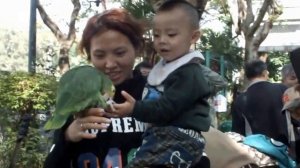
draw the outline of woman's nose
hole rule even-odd
[[[108,68],[114,68],[116,65],[116,61],[115,60],[111,58],[107,58],[106,61],[105,67]]]

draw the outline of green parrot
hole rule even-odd
[[[106,108],[108,104],[107,103],[108,99],[111,104],[115,89],[113,84],[111,80],[102,72],[93,67],[88,65],[84,65],[73,68],[66,72],[61,78],[59,82],[58,91],[56,99],[56,106],[52,116],[47,122],[44,127],[45,130],[58,129],[62,127],[66,122],[70,115],[80,115],[80,111],[81,112],[90,107],[99,107]]]

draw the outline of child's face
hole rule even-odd
[[[162,57],[167,61],[172,61],[180,57],[189,52],[190,46],[197,41],[200,35],[199,30],[192,29],[191,23],[189,19],[187,14],[181,9],[176,8],[169,11],[158,12],[154,18],[154,27],[153,31],[154,35],[154,47],[158,54]]]

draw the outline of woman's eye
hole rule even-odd
[[[122,56],[127,52],[123,51],[119,51],[115,53],[117,54],[115,55],[120,56]]]
[[[94,57],[98,59],[100,59],[104,58],[104,55],[102,54],[94,54]]]

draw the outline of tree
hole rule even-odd
[[[64,34],[60,29],[56,23],[52,20],[45,10],[43,6],[40,2],[40,0],[37,0],[37,8],[43,21],[48,28],[49,28],[56,38],[60,45],[59,56],[58,65],[60,70],[60,74],[65,72],[70,68],[69,55],[69,51],[73,44],[76,38],[76,22],[78,18],[80,9],[81,9],[81,5],[79,0],[71,0],[71,1],[73,5],[73,11],[72,11],[69,23],[69,29],[67,34]]]
[[[246,61],[257,58],[258,56],[258,49],[261,43],[264,41],[273,25],[274,21],[282,14],[282,7],[278,4],[276,0],[254,0],[256,1],[248,0],[227,0],[227,2],[233,23],[234,28],[237,35],[242,35],[245,41],[244,47],[245,51],[244,57]],[[258,13],[254,13],[254,2],[256,6],[257,5],[261,5]]]
[[[223,32],[215,32],[211,29],[204,29],[203,32],[202,30],[203,34],[201,37],[201,42],[195,46],[198,48],[198,47],[203,51],[209,51],[211,54],[212,63],[210,64],[216,63],[219,68],[220,66],[220,61],[219,61],[221,56],[224,56],[224,61],[226,72],[225,74],[227,79],[229,79],[228,81],[233,78],[233,73],[240,71],[243,65],[243,61],[241,57],[242,52],[242,48],[238,47],[237,42],[236,40],[231,37],[231,32],[230,34],[228,29]]]
[[[200,17],[200,19],[202,15],[205,10],[205,8],[207,4],[207,2],[210,0],[185,0],[190,3],[197,8],[198,12],[199,10]],[[167,0],[144,0],[147,2],[152,6],[155,11],[162,3],[166,1]]]
[[[27,167],[42,167],[42,164],[45,158],[46,149],[44,148],[47,137],[44,136],[39,129],[42,123],[40,123],[39,114],[45,114],[49,112],[50,108],[54,107],[57,87],[57,82],[55,77],[37,73],[33,75],[25,72],[17,72],[0,73],[0,128],[3,139],[0,144],[0,167],[8,167],[7,165],[11,164],[11,159],[13,161],[16,168]],[[25,127],[21,121],[24,116],[32,116],[30,124]],[[25,141],[21,141],[27,133],[24,134],[24,129],[28,130],[28,135]]]
[[[15,30],[0,29],[0,38],[3,39],[0,43],[0,66],[1,71],[28,71],[28,40],[26,39],[28,35],[27,32]],[[39,36],[37,36],[37,44],[36,69],[38,73],[53,74],[56,72],[56,64],[55,60],[57,60],[59,47],[56,41],[52,35],[48,32],[43,31],[38,27]]]
[[[150,25],[150,23],[154,14],[153,8],[152,7],[150,3],[143,1],[145,0],[140,0],[132,2],[131,0],[122,0],[124,1],[120,2],[122,7],[129,11],[135,18],[139,19],[142,24],[144,24],[146,30],[144,35],[145,43],[143,51],[141,54],[141,58],[142,60],[150,63],[153,64],[155,63],[156,54],[153,47],[152,42],[152,33]]]
[[[80,0],[71,0],[71,1],[73,5],[73,9],[70,20],[68,25],[69,29],[68,28],[68,33],[64,34],[59,27],[58,24],[53,21],[44,8],[44,5],[39,1],[41,0],[37,0],[37,8],[44,23],[51,31],[54,35],[60,45],[58,64],[60,71],[61,74],[68,70],[70,67],[69,52],[71,49],[76,39],[76,24],[77,20],[83,16],[87,16],[88,11],[91,12],[91,10],[86,10],[86,12],[82,15],[79,14],[81,7]],[[127,3],[127,8],[129,4],[133,5],[135,6],[131,6],[131,9],[142,6],[146,8],[140,10],[140,11],[145,12],[145,10],[149,10],[149,6],[145,5],[147,0],[134,1],[128,0],[120,1],[122,0],[116,0],[124,4]],[[205,6],[208,1],[209,0],[187,0],[197,7],[201,14],[204,10]],[[158,3],[151,0],[150,0],[151,4],[155,3],[155,5],[156,5],[163,2],[165,0],[160,0]],[[106,1],[101,1],[104,10],[106,10]],[[151,43],[151,39],[147,39],[148,41],[150,40],[149,44]],[[133,11],[138,12],[138,11],[134,9]],[[99,2],[97,1],[92,1],[95,2]],[[100,5],[98,4],[96,3],[96,5]]]
[[[289,57],[287,52],[274,51],[276,52],[272,52],[268,53],[268,60],[270,61],[267,61],[269,74],[270,79],[273,81],[279,82],[281,79],[282,78],[281,73],[281,68],[286,64],[290,63]]]
[[[21,70],[26,71],[27,69],[27,59],[26,61],[27,55],[27,51],[28,43],[26,39],[27,34],[23,32],[14,30],[2,29],[0,29],[0,38],[2,39],[0,43],[0,69],[3,71],[10,71]]]

